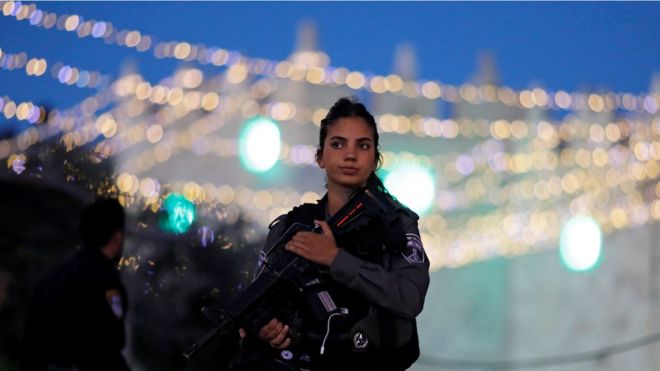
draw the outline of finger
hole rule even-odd
[[[291,343],[291,339],[290,338],[286,338],[284,342],[278,346],[276,347],[279,349],[284,349],[289,347]]]
[[[295,243],[293,243],[288,250],[288,251],[306,259],[309,257],[309,251],[306,246],[301,244]]]
[[[268,332],[272,332],[277,326],[279,322],[280,321],[275,318],[274,318],[270,320],[264,327]]]
[[[269,328],[268,330],[265,326],[261,328],[259,332],[259,338],[265,341],[269,341],[270,337],[268,336],[270,332]]]
[[[275,346],[279,346],[283,344],[285,342],[287,334],[288,334],[288,327],[286,324],[282,329],[270,342],[271,344]]]
[[[270,340],[270,344],[276,347],[277,347],[283,344],[287,338],[288,331],[288,327],[286,327],[282,329],[282,331],[277,334],[274,338]]]
[[[326,235],[333,236],[332,231],[327,222],[326,221],[316,220],[313,222],[319,225],[320,225],[324,235]]]
[[[311,238],[309,237],[313,237],[317,235],[316,233],[308,232],[300,232],[296,234],[291,240],[292,241],[302,242],[307,241]]]
[[[260,338],[267,340],[269,340],[275,336],[279,332],[277,328],[278,324],[282,324],[275,318],[274,318],[261,328],[259,334]]]
[[[278,321],[269,333],[268,336],[268,338],[272,340],[273,339],[275,338],[281,333],[284,326],[281,322]]]
[[[290,241],[287,245],[287,250],[293,252],[297,254],[300,254],[306,250],[305,246],[306,245],[302,243],[297,241]]]

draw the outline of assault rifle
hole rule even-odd
[[[184,358],[190,358],[206,343],[216,335],[222,335],[221,340],[236,336],[239,328],[243,328],[253,335],[258,336],[258,329],[257,323],[264,323],[271,319],[268,304],[276,295],[282,284],[293,282],[296,277],[313,269],[320,269],[320,266],[286,250],[284,246],[300,231],[309,231],[317,233],[322,233],[319,225],[311,226],[299,223],[293,223],[283,235],[267,252],[263,261],[263,270],[255,280],[243,291],[237,297],[228,308],[223,310],[204,307],[201,311],[210,318],[214,325],[209,331],[183,353]],[[327,222],[336,238],[367,225],[374,218],[385,218],[392,217],[397,206],[389,196],[379,191],[363,187]]]

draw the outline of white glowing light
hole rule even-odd
[[[273,121],[260,117],[252,120],[246,125],[241,134],[239,141],[239,147],[240,157],[243,164],[248,170],[256,172],[263,172],[267,171],[273,167],[279,158],[281,144],[280,139],[280,131],[277,125]]]
[[[599,226],[594,219],[584,216],[579,216],[571,219],[565,224],[561,232],[560,239],[560,254],[562,262],[571,270],[576,271],[585,271],[591,269],[598,263],[601,253],[601,231]]]
[[[427,169],[415,164],[400,165],[386,176],[384,183],[387,189],[402,203],[417,213],[422,214],[430,208],[433,200],[435,187],[433,177]]]

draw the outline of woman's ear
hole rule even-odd
[[[318,149],[315,156],[317,164],[318,164],[319,168],[324,169],[325,167],[324,162],[322,158],[322,150],[320,149]]]

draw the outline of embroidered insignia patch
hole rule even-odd
[[[424,257],[423,245],[421,240],[419,236],[415,234],[411,233],[406,233],[407,242],[406,247],[402,250],[402,255],[408,262],[412,264],[417,263],[423,263],[425,258]]]
[[[118,318],[123,318],[123,308],[121,295],[119,291],[115,289],[110,289],[105,292],[106,299],[114,315]]]

